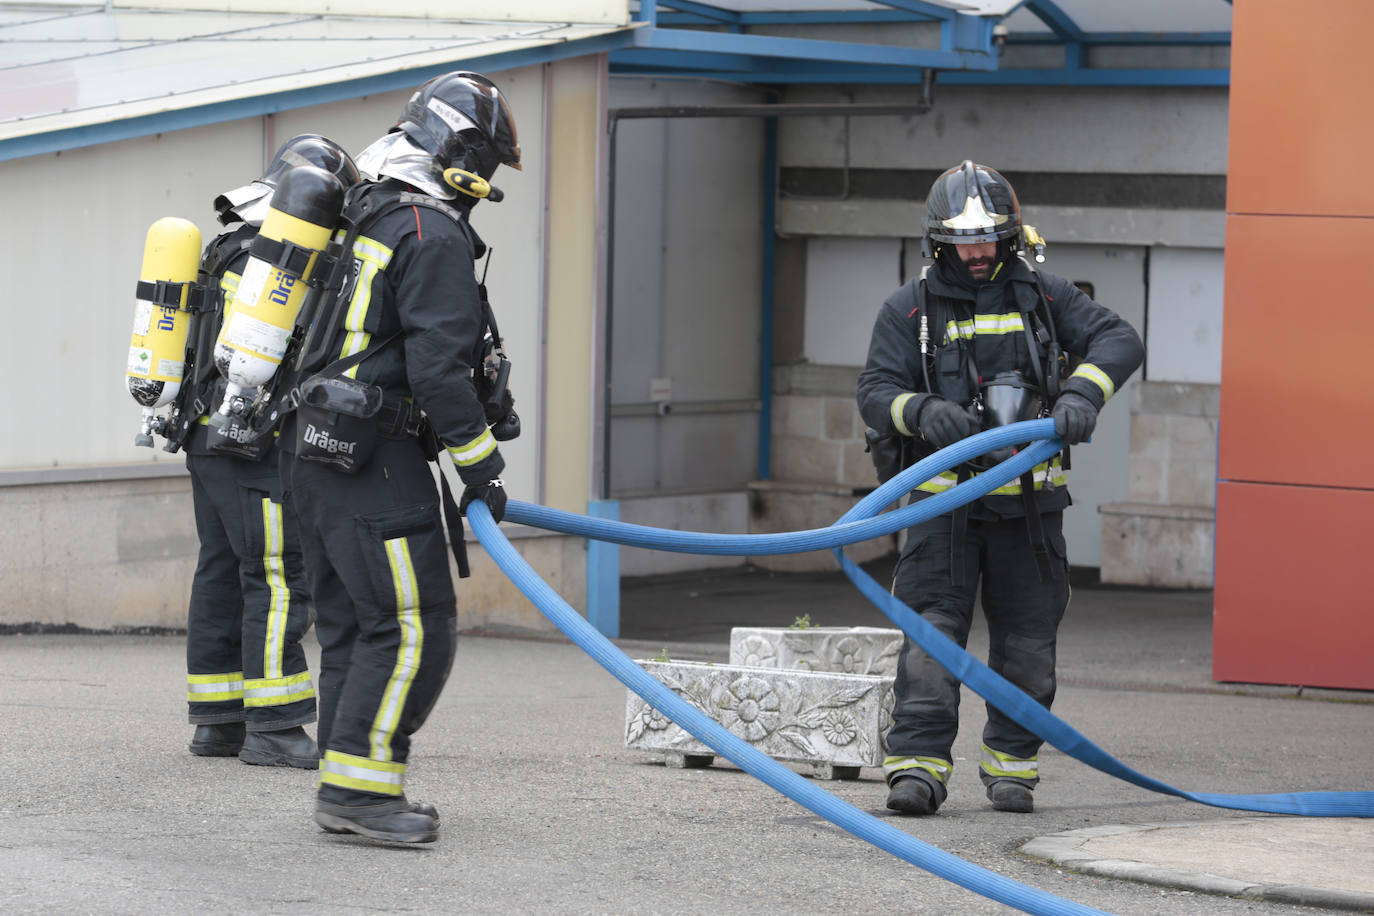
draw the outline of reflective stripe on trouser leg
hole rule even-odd
[[[245,717],[242,701],[244,676],[241,643],[243,598],[235,537],[230,533],[240,513],[239,492],[232,458],[188,453],[186,461],[191,480],[195,524],[199,546],[188,606],[186,652],[188,719],[194,725],[242,722]]]
[[[998,780],[1008,779],[1023,783],[1033,787],[1038,781],[1038,755],[1027,758],[1020,758],[991,748],[983,743],[980,764],[980,778],[986,784]]]
[[[264,496],[259,499],[263,533],[263,581],[267,596],[266,619],[263,628],[262,677],[248,679],[244,686],[244,703],[246,707],[259,709],[286,705],[313,698],[316,694],[309,673],[304,671],[288,675],[284,673],[287,645],[291,635],[289,625],[293,601],[286,570],[286,526],[283,506]]]
[[[362,792],[391,796],[400,796],[404,794],[404,778],[407,764],[387,761],[380,761],[348,754],[334,750],[326,750],[320,764],[320,785],[330,785]]]
[[[931,757],[912,757],[890,756],[883,761],[883,770],[889,786],[897,775],[912,775],[910,771],[918,770],[934,778],[941,785],[946,785],[952,772],[952,761]]]
[[[225,702],[242,702],[244,695],[244,681],[242,671],[215,674],[188,674],[188,703]]]
[[[394,668],[384,690],[369,737],[370,755],[373,759],[387,761],[392,759],[391,742],[419,666],[424,639],[424,629],[421,620],[419,587],[406,537],[386,540],[383,545],[391,571],[396,603],[396,611],[401,637]]]
[[[320,784],[363,792],[390,795],[403,795],[405,764],[393,762],[392,742],[419,665],[424,633],[419,611],[420,597],[407,537],[387,539],[382,545],[390,567],[400,633],[395,662],[384,689],[368,735],[368,758],[330,749],[326,751],[321,766]]]

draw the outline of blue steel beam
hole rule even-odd
[[[916,22],[933,22],[929,16],[899,10],[886,9],[882,10],[829,10],[782,12],[743,12],[738,14],[737,22],[742,26],[757,25],[867,24],[871,23]],[[685,13],[662,13],[657,17],[660,26],[683,25],[700,25],[717,23],[718,20]]]
[[[1065,42],[1085,42],[1085,34],[1079,26],[1052,0],[1028,0],[1026,7],[1052,30]]]
[[[665,51],[683,51],[751,55],[756,57],[840,62],[920,68],[991,70],[997,66],[990,40],[984,49],[933,50],[835,41],[738,34],[727,34],[690,30],[654,28],[637,30],[634,34],[635,47]]]
[[[920,0],[874,0],[877,4],[898,10],[921,14],[935,20],[952,21],[959,15],[955,10]]]
[[[739,25],[741,21],[741,13],[734,11],[728,10],[689,0],[658,0],[658,4],[683,13],[688,13],[706,20],[727,25]],[[660,13],[658,20],[660,25],[665,24],[665,17]],[[646,4],[651,0],[643,0]]]
[[[611,72],[621,75],[690,75],[697,78],[764,84],[814,83],[823,84],[914,85],[920,82],[920,72],[903,66],[870,66],[841,62],[721,57],[717,55],[681,54],[625,50],[610,53]],[[1079,69],[1018,69],[983,72],[940,70],[937,82],[942,85],[1111,86],[1154,87],[1224,87],[1229,85],[1229,69]]]
[[[1209,45],[1231,45],[1232,37],[1231,32],[1084,32],[1081,44],[1097,46]],[[1013,32],[1008,35],[1008,44],[1064,44],[1064,39],[1058,35],[1029,32]]]

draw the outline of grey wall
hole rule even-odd
[[[673,491],[739,489],[756,475],[763,238],[762,216],[762,122],[752,118],[622,120],[619,124],[615,182],[612,381],[612,495]],[[611,109],[663,105],[722,105],[759,102],[759,92],[729,86],[688,82],[611,79]],[[661,415],[649,398],[656,378],[672,386],[666,414]]]

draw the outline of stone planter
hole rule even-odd
[[[810,764],[818,778],[856,779],[862,766],[880,766],[885,752],[882,737],[890,722],[891,679],[869,674],[844,674],[705,663],[639,660],[638,664],[689,703],[762,752],[778,760]],[[703,767],[711,764],[716,753],[633,693],[628,691],[626,714],[626,748],[662,752],[668,766]]]
[[[900,630],[865,627],[811,627],[802,629],[784,628],[736,627],[731,630],[730,664],[760,667],[870,675],[894,678],[904,637]]]

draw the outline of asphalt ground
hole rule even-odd
[[[464,636],[448,687],[412,748],[408,796],[437,805],[444,821],[438,843],[408,848],[322,833],[311,820],[315,774],[190,756],[184,708],[184,638],[165,636],[12,634],[0,637],[0,767],[8,791],[0,794],[0,911],[32,913],[573,913],[997,913],[1011,910],[868,845],[722,761],[705,770],[668,769],[653,754],[624,748],[625,688],[563,638]],[[907,818],[885,811],[881,772],[865,767],[859,780],[817,784],[921,840],[1018,881],[1090,907],[1121,914],[1290,913],[1374,905],[1374,831],[1365,820],[1250,816],[1151,793],[1097,772],[1047,746],[1033,815],[992,812],[975,774],[983,705],[967,691],[950,798],[935,817]],[[1210,594],[1078,587],[1063,626],[1058,714],[1128,765],[1183,789],[1243,793],[1373,788],[1374,708],[1369,694],[1216,684],[1210,680]],[[731,625],[785,625],[807,613],[815,625],[885,625],[837,574],[774,575],[747,569],[626,581],[622,595],[622,647],[632,656],[725,661]]]

